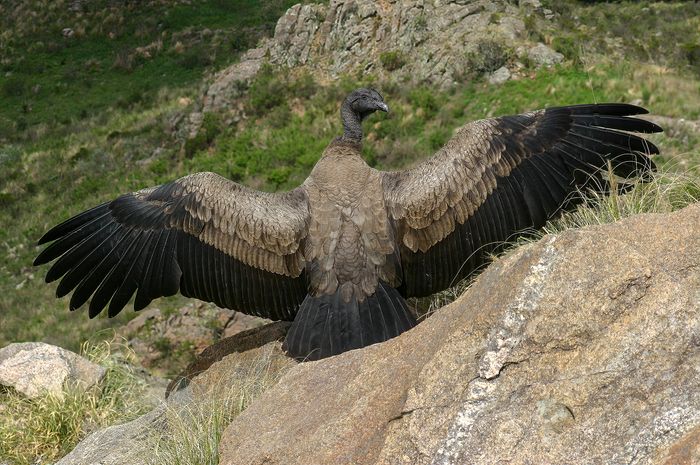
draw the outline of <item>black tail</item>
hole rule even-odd
[[[307,295],[300,308],[288,333],[283,347],[290,355],[299,360],[316,360],[390,339],[415,326],[416,322],[406,302],[396,289],[384,283],[380,282],[374,294],[360,302],[353,296],[350,302],[345,303],[338,290],[335,294],[314,297]]]

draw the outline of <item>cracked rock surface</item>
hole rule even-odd
[[[226,428],[221,444],[221,464],[488,464],[501,463],[698,464],[700,437],[700,204],[671,214],[641,215],[614,224],[569,231],[523,247],[492,264],[460,299],[444,308],[412,330],[391,341],[320,361],[297,365]]]

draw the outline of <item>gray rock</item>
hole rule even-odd
[[[435,85],[444,88],[451,86],[469,70],[470,62],[479,61],[480,44],[487,41],[502,44],[504,48],[512,48],[514,41],[525,41],[525,25],[519,17],[518,9],[506,2],[475,0],[428,2],[417,0],[378,3],[371,0],[333,0],[328,4],[293,5],[278,21],[273,38],[261,42],[257,48],[250,51],[237,63],[219,73],[205,94],[202,111],[238,111],[232,103],[245,89],[246,85],[255,75],[266,60],[273,64],[289,68],[304,68],[312,72],[318,81],[331,80],[342,74],[359,72]],[[389,54],[398,54],[407,57],[406,64],[396,69],[383,66],[382,59]]]
[[[146,465],[152,463],[153,435],[164,432],[167,424],[167,406],[162,404],[149,413],[133,421],[99,430],[91,434],[77,445],[73,451],[56,463],[56,465]]]
[[[267,50],[264,48],[256,48],[248,51],[244,54],[239,62],[223,70],[216,75],[213,82],[209,87],[206,92],[203,99],[203,111],[206,112],[221,109],[229,109],[232,101],[236,98],[241,96],[252,78],[256,75],[263,63],[265,54]]]
[[[526,32],[526,28],[525,24],[521,19],[511,16],[507,16],[499,20],[499,29],[504,37],[508,40],[510,44],[524,37]]]
[[[538,43],[537,45],[529,49],[527,53],[529,59],[539,67],[544,66],[551,66],[560,63],[564,60],[564,55],[555,51],[542,43]]]
[[[320,361],[297,365],[229,425],[222,437],[220,460],[221,465],[334,464],[492,464],[496,463],[692,464],[700,457],[700,249],[700,203],[673,214],[641,215],[614,224],[569,231],[520,248],[493,263],[461,298],[395,339]]]
[[[49,392],[62,397],[65,384],[79,384],[85,387],[90,387],[98,383],[104,377],[106,369],[74,353],[59,347],[39,342],[29,342],[27,343],[13,343],[0,350],[0,384],[11,387],[28,397],[33,398],[44,392]]]
[[[489,83],[497,85],[497,84],[501,84],[507,81],[511,78],[511,73],[508,68],[504,66],[498,69],[491,74],[488,79]]]

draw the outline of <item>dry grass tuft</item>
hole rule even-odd
[[[649,182],[642,182],[638,180],[631,181],[630,189],[625,193],[618,193],[617,188],[618,180],[611,176],[611,195],[592,193],[580,194],[585,196],[584,204],[576,210],[547,223],[536,236],[536,240],[547,234],[557,234],[569,229],[580,228],[587,226],[611,223],[637,214],[650,213],[668,213],[700,201],[700,178],[695,170],[684,172],[678,172],[668,169],[663,169],[653,174]]]
[[[82,348],[82,355],[107,369],[106,375],[99,385],[89,389],[77,387],[66,387],[63,397],[48,393],[31,400],[12,390],[0,391],[0,459],[18,465],[52,462],[65,455],[86,435],[99,428],[130,420],[144,413],[147,408],[142,399],[144,384],[134,373],[127,361],[131,355],[124,345],[113,340],[93,344],[85,343]]]
[[[227,379],[214,385],[229,385],[223,392],[210,391],[198,396],[199,400],[184,407],[168,405],[166,413],[168,427],[165,433],[153,438],[153,454],[149,463],[156,465],[215,465],[219,463],[219,443],[224,430],[234,418],[247,408],[250,403],[268,389],[277,383],[288,367],[292,365],[287,359],[280,360],[281,355],[275,352],[272,346],[267,346],[255,357],[241,362],[233,368],[227,370]],[[192,389],[197,390],[196,383]]]

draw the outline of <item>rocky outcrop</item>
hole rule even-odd
[[[8,386],[30,398],[36,397],[44,393],[50,393],[62,398],[66,385],[80,385],[84,388],[88,388],[96,384],[104,377],[106,369],[72,352],[56,346],[39,342],[28,342],[24,343],[13,343],[0,350],[0,385]]]
[[[319,82],[334,79],[342,74],[371,74],[380,77],[391,76],[394,80],[428,84],[444,88],[475,75],[490,73],[517,59],[515,49],[521,46],[523,58],[528,57],[530,44],[523,18],[526,14],[547,16],[541,6],[525,2],[521,8],[511,2],[487,0],[424,1],[420,0],[385,1],[361,0],[333,0],[328,4],[299,4],[292,7],[278,21],[273,37],[262,41],[258,48],[248,51],[239,62],[220,72],[204,96],[203,111],[230,109],[232,102],[244,92],[246,85],[256,74],[264,62],[289,68],[303,68],[311,71]],[[562,56],[542,45],[533,52],[532,61],[550,64]]]
[[[459,300],[439,311],[412,330],[393,340],[320,361],[297,365],[229,425],[221,440],[221,464],[417,464],[582,463],[670,464],[697,463],[700,410],[700,204],[669,215],[641,215],[610,225],[572,230],[520,248],[491,265]]]
[[[246,379],[256,380],[271,373],[285,375],[230,424],[221,439],[221,464],[421,464],[574,463],[697,464],[700,424],[700,204],[668,215],[642,215],[610,225],[572,230],[520,248],[493,263],[458,301],[440,310],[417,327],[393,340],[316,362],[298,364],[282,355],[279,342],[243,352],[256,338],[279,339],[285,328],[278,325],[225,340],[205,352],[182,386],[152,412],[132,422],[97,431],[80,443],[59,465],[152,463],[155,437],[170,435],[172,413],[189,412],[222,402]]]

